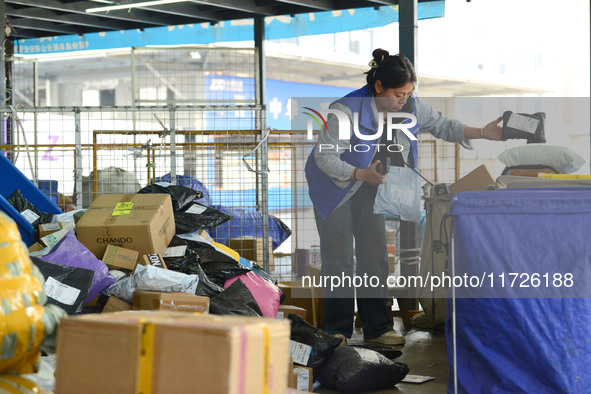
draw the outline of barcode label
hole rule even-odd
[[[40,216],[38,215],[34,212],[29,209],[26,210],[22,212],[21,211],[21,215],[31,224],[37,220]]]
[[[186,213],[199,214],[203,213],[207,208],[207,207],[195,204],[193,204],[190,208],[185,211]]]
[[[307,365],[311,352],[312,348],[311,346],[300,343],[296,341],[290,340],[290,355],[295,363],[303,365]]]
[[[80,293],[79,289],[66,285],[58,281],[52,277],[48,277],[44,286],[44,290],[47,296],[63,304],[68,305],[73,305]]]

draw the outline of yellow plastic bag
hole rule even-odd
[[[0,373],[32,373],[41,353],[41,347],[47,335],[53,336],[60,317],[66,313],[62,310],[54,306],[44,307],[46,297],[43,291],[44,278],[30,259],[25,246],[20,237],[17,225],[8,217],[0,211]]]

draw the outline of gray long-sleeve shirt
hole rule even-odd
[[[350,149],[350,140],[339,140],[339,127],[337,117],[330,113],[327,120],[328,130],[324,130],[319,134],[317,143],[314,152],[314,157],[319,168],[335,181],[338,186],[343,188],[348,185],[355,167],[341,159],[340,155],[345,151]],[[464,124],[456,120],[450,119],[435,110],[431,105],[415,96],[416,115],[421,132],[429,132],[434,136],[449,142],[458,142],[468,149],[472,149],[470,143],[464,139]],[[408,156],[410,152],[410,142],[406,135],[400,130],[396,129],[397,143],[404,147],[402,153],[404,158],[408,163]],[[353,118],[352,111],[344,105],[339,103],[332,103],[330,108],[343,111],[351,121],[351,131],[353,126]],[[372,120],[374,127],[378,127],[378,112],[375,98],[372,97]],[[323,145],[323,149],[319,149],[319,145]],[[326,148],[330,145],[334,148]]]
[[[324,130],[319,134],[317,143],[314,150],[314,158],[319,169],[328,175],[338,187],[345,188],[352,182],[351,177],[355,167],[341,159],[341,154],[345,151],[351,149],[350,140],[339,139],[339,126],[337,117],[330,113],[327,120],[328,130]],[[420,128],[420,132],[429,132],[435,137],[450,142],[457,142],[468,149],[472,149],[470,142],[464,139],[464,124],[456,120],[450,119],[438,112],[428,103],[415,96],[415,103],[417,120]],[[397,143],[403,146],[402,153],[404,159],[407,163],[410,152],[410,140],[401,130],[395,129]],[[353,115],[351,109],[340,103],[333,103],[329,108],[341,110],[348,116],[351,122],[351,134],[353,129]],[[378,122],[382,121],[379,116],[375,98],[371,98],[373,128],[378,128]],[[340,202],[339,206],[350,198],[361,185],[362,181],[357,181],[345,198]],[[377,141],[367,141],[372,144]],[[319,149],[322,144],[323,148]]]

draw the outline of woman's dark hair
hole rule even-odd
[[[417,78],[413,66],[407,58],[401,54],[390,56],[388,51],[378,48],[373,51],[373,59],[370,63],[371,69],[365,73],[367,82],[375,95],[375,81],[380,80],[382,85],[385,89],[396,88],[403,86],[410,82],[417,83]]]

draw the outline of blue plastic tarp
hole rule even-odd
[[[238,208],[222,206],[212,206],[217,209],[234,217],[226,222],[208,231],[210,235],[215,241],[226,245],[229,238],[236,238],[244,236],[262,237],[262,214],[253,209]],[[268,215],[269,235],[272,239],[272,249],[274,250],[286,239],[291,235],[291,230],[279,219],[272,215]]]
[[[458,193],[452,201],[453,224],[456,275],[461,275],[464,270],[474,275],[483,270],[490,270],[495,285],[500,286],[499,274],[505,274],[505,291],[490,293],[480,288],[458,293],[480,297],[493,294],[494,298],[459,298],[455,299],[456,311],[457,388],[460,393],[494,393],[517,392],[540,393],[591,393],[591,302],[590,298],[561,297],[566,286],[564,273],[573,272],[571,290],[588,296],[584,287],[590,287],[587,272],[591,264],[591,252],[588,240],[591,235],[591,192],[579,190],[546,190],[514,189],[505,191]],[[449,393],[454,392],[451,299],[448,305],[446,334],[450,367]],[[547,285],[542,276],[539,283],[530,279],[534,271],[551,274]],[[513,283],[514,290],[509,288],[508,273],[527,274]],[[554,282],[554,273],[560,273],[562,280]]]

